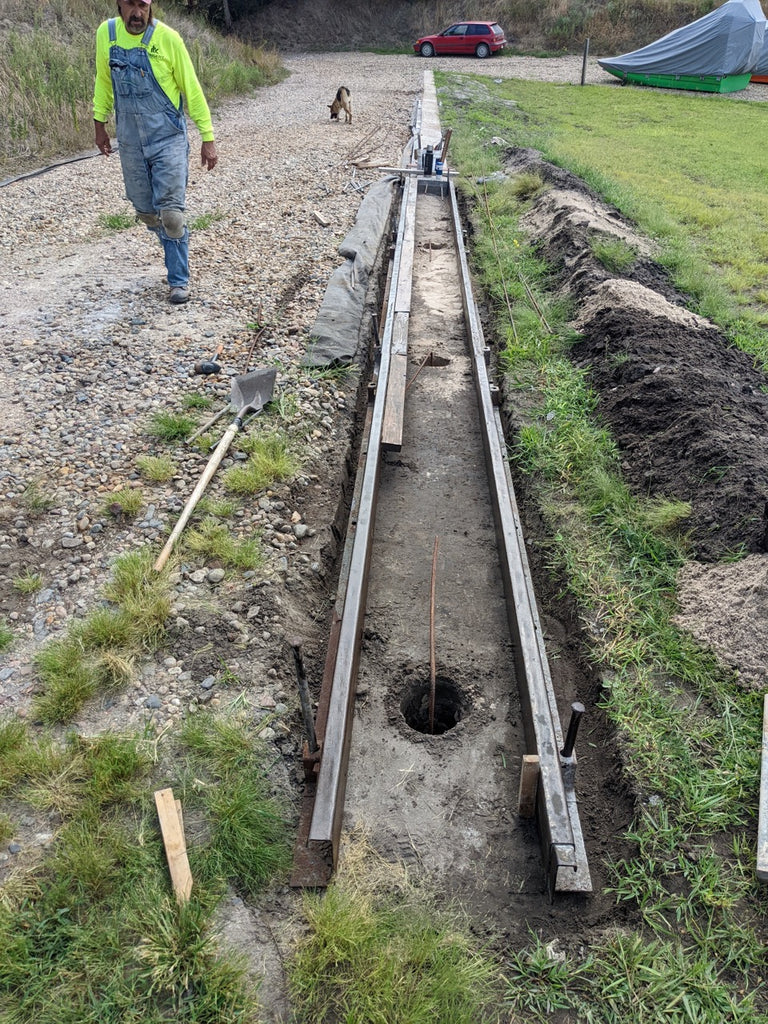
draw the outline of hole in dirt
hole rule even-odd
[[[430,681],[414,682],[406,691],[401,702],[401,710],[408,726],[415,731],[426,734],[441,735],[455,727],[464,717],[466,710],[463,694],[457,686],[449,680],[438,676],[435,682],[435,695],[433,723],[430,719]]]
[[[436,355],[431,351],[425,363],[429,366],[442,367],[450,365],[451,359],[442,356]]]

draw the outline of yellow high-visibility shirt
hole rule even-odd
[[[203,141],[213,141],[214,135],[209,108],[184,42],[178,32],[156,19],[154,32],[147,48],[150,64],[158,84],[177,109],[183,94],[189,115],[196,125]],[[96,34],[96,69],[93,104],[94,120],[106,123],[114,108],[113,90],[109,66],[109,51],[110,47],[108,22],[104,21],[99,27]],[[140,46],[143,35],[133,35],[127,31],[121,17],[116,18],[116,44],[128,50]]]

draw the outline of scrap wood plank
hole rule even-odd
[[[758,881],[768,881],[768,694],[765,694],[763,709],[761,764],[757,845],[757,866],[756,870]]]
[[[409,314],[396,311],[394,316],[391,349],[390,366],[382,427],[381,443],[384,450],[402,451],[403,426],[407,368],[407,349]]]
[[[190,896],[192,885],[192,878],[187,853],[180,802],[174,800],[172,788],[155,791],[154,796],[174,891],[179,903],[186,902]]]

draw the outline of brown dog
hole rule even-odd
[[[342,85],[337,91],[334,101],[329,106],[331,119],[338,120],[340,111],[343,110],[345,114],[345,123],[352,124],[352,116],[351,95],[349,89]]]

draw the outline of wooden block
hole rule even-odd
[[[190,896],[192,885],[192,878],[188,860],[180,807],[174,799],[172,789],[168,788],[154,792],[154,796],[174,891],[179,903],[186,902]]]
[[[408,313],[396,313],[394,318],[387,389],[382,426],[381,444],[383,449],[398,451],[402,449],[403,426],[407,368],[407,355]]]
[[[524,755],[522,759],[518,801],[518,814],[524,818],[533,818],[535,814],[537,793],[539,777],[539,755]]]
[[[414,256],[416,204],[414,198],[416,187],[416,180],[409,180],[403,200],[406,204],[405,220],[401,242],[401,253],[396,290],[394,312],[410,313],[411,305],[412,284]]]
[[[762,735],[761,762],[757,848],[757,878],[762,882],[768,881],[768,693],[764,697]]]

